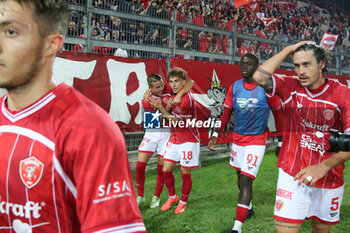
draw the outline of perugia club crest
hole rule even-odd
[[[284,203],[280,200],[276,201],[276,207],[277,211],[280,211],[283,206]]]
[[[21,179],[25,186],[30,189],[34,187],[40,180],[42,176],[44,168],[44,164],[39,160],[35,157],[33,156],[26,159],[20,161],[19,171]]]
[[[324,116],[326,120],[331,120],[333,118],[334,114],[334,110],[328,109],[327,109],[323,111],[323,116]]]

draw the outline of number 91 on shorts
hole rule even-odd
[[[241,174],[247,175],[253,179],[255,179],[257,175],[260,165],[264,156],[265,150],[266,145],[255,145],[241,146],[234,144],[232,144],[232,146],[230,154],[230,166],[235,169],[241,171]]]

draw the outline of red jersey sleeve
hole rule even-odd
[[[146,230],[142,221],[142,217],[138,208],[136,201],[132,178],[124,138],[119,128],[111,118],[103,110],[96,107],[88,110],[91,114],[81,110],[81,114],[75,114],[73,119],[69,124],[70,128],[65,127],[61,127],[64,141],[60,141],[58,146],[63,156],[59,164],[63,164],[63,169],[71,179],[76,190],[75,199],[77,215],[79,219],[82,232],[93,232],[97,231],[110,232],[145,232]]]
[[[166,107],[167,105],[168,100],[171,99],[171,95],[169,94],[163,94],[161,98],[163,106]]]
[[[273,95],[275,96],[269,97],[267,99],[268,103],[273,114],[275,126],[278,133],[282,133],[283,131],[283,111],[284,111],[281,100],[278,95]]]
[[[223,104],[223,107],[226,108],[233,109],[233,83],[228,90],[225,100]]]
[[[152,104],[148,101],[145,101],[143,98],[142,103],[142,105],[145,111],[151,111],[149,112],[155,111],[155,109]]]
[[[341,89],[339,88],[340,91],[336,94],[339,96],[341,104],[340,109],[341,107],[341,115],[343,130],[343,132],[349,134],[350,132],[350,100],[349,102],[347,98],[343,98],[350,95],[350,90],[347,86],[343,85],[345,86],[342,85]]]
[[[221,121],[221,126],[217,129],[221,131],[227,126],[227,124],[229,121],[233,110],[229,108],[224,108],[224,112],[221,116],[219,120]]]
[[[271,76],[273,85],[272,93],[267,93],[267,96],[270,97],[276,95],[277,95],[281,98],[282,102],[286,101],[289,97],[291,92],[296,89],[296,85],[300,84],[299,83],[298,79],[296,77],[290,76],[286,76],[282,77],[274,74]]]

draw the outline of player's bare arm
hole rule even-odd
[[[180,104],[182,96],[187,93],[191,90],[194,84],[194,81],[190,79],[187,79],[185,84],[181,90],[177,93],[175,97],[172,101],[173,106],[174,105],[176,105]]]
[[[271,76],[274,72],[287,57],[293,54],[296,49],[301,45],[307,43],[315,43],[311,41],[304,41],[293,45],[288,46],[285,48],[280,52],[266,61],[257,69],[253,75],[253,79],[256,83],[262,87],[263,87],[266,92],[271,92],[272,90],[272,80]]]
[[[167,110],[163,105],[161,101],[156,99],[152,97],[149,97],[150,101],[155,108],[159,110],[162,114],[162,116],[160,117],[167,119],[168,121],[177,122],[181,120],[181,119],[172,114],[168,111]]]
[[[219,135],[221,130],[223,130],[227,125],[232,115],[233,115],[234,118],[234,111],[232,111],[232,109],[225,107],[224,113],[220,116],[221,125],[220,129],[215,129],[215,131],[212,136],[209,142],[208,143],[208,148],[213,151],[217,151],[216,150],[214,146],[216,143],[217,138]]]
[[[173,100],[171,99],[170,98],[167,102],[167,103],[166,107],[165,107],[167,111],[170,111],[171,109],[172,104]]]
[[[298,173],[296,175],[294,178],[295,180],[299,179],[299,183],[298,184],[304,183],[306,184],[310,182],[311,187],[312,186],[320,179],[324,177],[327,172],[333,168],[338,166],[344,163],[350,159],[350,152],[345,152],[341,151],[326,159],[321,162],[321,163],[310,166],[307,167],[303,169]]]
[[[220,131],[217,129],[216,129],[211,138],[209,142],[208,143],[208,148],[213,151],[216,151],[216,148],[214,147],[216,143],[217,139],[217,138],[219,135]]]
[[[150,89],[147,89],[144,94],[143,98],[145,101],[149,101],[149,99],[152,94]]]

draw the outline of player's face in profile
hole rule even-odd
[[[295,72],[297,73],[301,85],[307,87],[312,90],[317,89],[321,85],[323,81],[322,74],[322,69],[323,69],[325,65],[323,61],[320,62],[320,64],[317,64],[317,61],[313,54],[313,51],[309,50],[311,51],[300,51],[294,54],[293,59],[295,68]]]
[[[177,76],[172,76],[174,77],[169,77],[169,83],[172,90],[175,94],[179,92],[185,84],[186,80],[183,79]]]
[[[37,73],[39,65],[41,62],[42,40],[38,33],[38,24],[33,20],[31,10],[27,7],[22,6],[13,0],[10,0],[0,3],[0,87],[10,89],[12,89],[29,83]]]
[[[161,81],[153,82],[151,87],[150,88],[152,94],[160,97],[162,96],[164,87],[163,82],[160,80]]]
[[[241,59],[240,66],[240,67],[242,75],[245,79],[250,78],[251,78],[257,68],[258,63],[257,65],[256,63],[252,58],[245,56]]]

